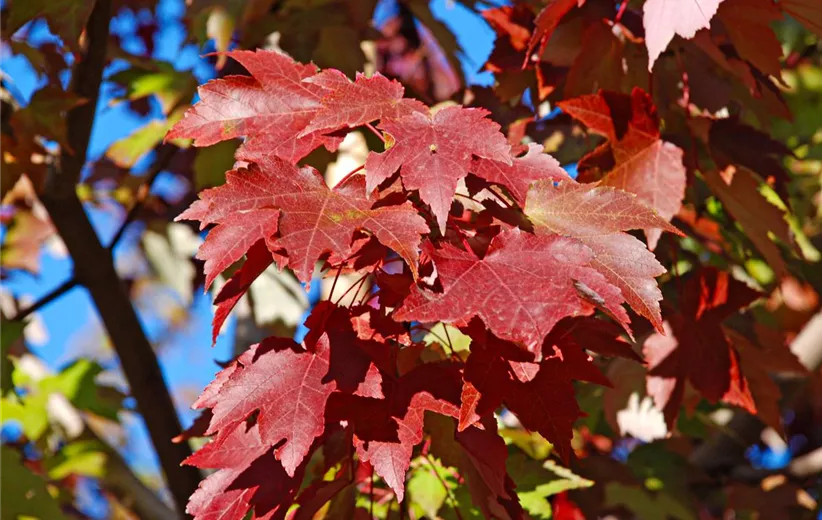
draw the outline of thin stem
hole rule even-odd
[[[375,473],[374,467],[372,464],[371,468],[371,472],[369,494],[369,515],[372,520],[374,520],[373,506],[374,504],[374,495]]]
[[[512,206],[502,195],[498,193],[491,186],[491,188],[487,190],[499,201],[507,208],[511,208]]]
[[[361,165],[348,173],[341,179],[336,184],[336,185],[340,185],[347,180],[352,176],[360,171],[364,169],[365,165]]]
[[[66,293],[78,285],[78,281],[74,276],[45,295],[30,306],[19,312],[17,314],[13,319],[13,321],[21,321],[27,317]]]
[[[339,305],[342,300],[352,289],[363,281],[368,275],[368,273],[366,273],[358,280],[353,284],[339,297],[335,303],[337,305]]]
[[[446,491],[450,502],[456,516],[458,520],[462,520],[462,517],[458,508],[458,503],[455,497],[454,497],[450,488],[439,473],[435,465],[428,454],[426,454],[423,456],[428,463],[431,467],[435,475]]]
[[[341,273],[343,267],[343,263],[341,263],[338,269],[334,279],[332,285],[329,295],[329,300],[332,300],[336,285]]]
[[[447,326],[444,322],[443,324],[443,328],[447,341],[449,349],[450,350],[452,355],[454,355],[454,351],[453,344],[450,337]]]
[[[619,7],[619,8],[614,20],[614,23],[620,23],[622,17],[627,8],[628,4],[628,0],[623,0]]]
[[[384,143],[386,142],[385,138],[380,131],[375,128],[371,123],[366,123],[365,126]]]
[[[156,149],[157,157],[151,169],[147,174],[147,179],[140,187],[138,191],[137,199],[129,211],[126,217],[111,240],[107,248],[110,252],[117,245],[129,224],[133,222],[149,197],[152,187],[161,172],[165,170],[174,154],[177,150],[177,147],[169,144],[162,144]]]

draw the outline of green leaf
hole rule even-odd
[[[73,474],[94,477],[103,477],[105,470],[106,455],[102,450],[101,444],[96,441],[77,441],[64,446],[56,456],[46,461],[47,472],[51,479],[59,480]]]
[[[541,462],[528,457],[525,453],[520,452],[510,455],[507,464],[509,473],[516,483],[517,494],[524,509],[530,513],[534,518],[547,519],[552,518],[552,510],[548,497],[568,490],[591,487],[595,483],[579,476],[568,469],[558,465],[551,459]]]
[[[165,121],[156,119],[137,129],[130,135],[113,143],[106,152],[106,156],[119,167],[130,168],[141,158],[154,149],[163,139],[168,130],[183,117],[184,110],[175,110]]]
[[[42,520],[61,520],[66,518],[55,499],[49,493],[46,487],[46,482],[23,465],[18,453],[9,447],[3,446],[0,450],[0,472],[3,476],[0,480],[0,494],[2,498],[0,505],[1,518],[12,520],[22,516],[38,518]]]
[[[25,323],[18,321],[9,321],[4,319],[0,332],[0,361],[0,395],[5,395],[7,391],[13,388],[11,376],[14,367],[9,357],[10,349],[13,344],[23,338],[23,334],[25,327]]]
[[[14,421],[19,424],[26,438],[36,441],[44,434],[49,425],[47,407],[46,408],[48,395],[38,394],[29,395],[21,399],[12,393],[0,400],[0,414],[4,423],[8,421]]]
[[[450,474],[438,461],[434,461],[433,467],[424,459],[418,459],[421,463],[413,472],[406,486],[413,507],[419,508],[419,512],[430,518],[437,518],[440,509],[448,496],[448,492],[443,484],[449,477],[456,488],[456,484]]]
[[[104,370],[97,363],[86,359],[79,359],[66,367],[58,374],[45,378],[39,382],[39,393],[46,395],[53,392],[62,393],[77,408],[88,411],[100,416],[113,420],[117,420],[117,413],[121,407],[121,394],[116,391],[113,399],[103,398],[107,390],[111,390],[110,387],[102,387],[97,385],[94,378]]]
[[[670,495],[662,492],[654,493],[642,488],[634,487],[617,482],[612,482],[605,485],[605,507],[623,506],[634,513],[636,517],[645,520],[696,520],[696,516],[693,511]]]
[[[191,98],[197,86],[197,81],[189,71],[178,71],[170,64],[162,62],[155,62],[156,68],[148,69],[134,67],[114,74],[109,80],[127,87],[126,98],[132,101],[150,96],[155,95],[161,104],[163,112],[167,114],[174,110],[181,101]]]
[[[240,143],[235,140],[229,140],[223,141],[212,146],[198,149],[197,154],[193,165],[195,186],[198,191],[206,188],[220,186],[225,183],[225,172],[233,167],[235,160],[234,155]]]
[[[539,460],[544,460],[553,450],[553,445],[539,434],[535,432],[530,432],[520,428],[502,428],[498,431],[507,444],[512,444],[522,450],[532,458]]]
[[[450,346],[454,352],[468,351],[471,342],[471,338],[463,333],[458,329],[452,326],[437,322],[423,338],[423,342],[428,346],[435,343],[439,343],[446,347]]]

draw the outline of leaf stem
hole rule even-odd
[[[385,144],[386,140],[382,133],[377,129],[370,123],[366,123],[365,126]]]
[[[362,283],[367,278],[368,274],[369,273],[365,273],[360,279],[355,282],[347,289],[343,293],[337,300],[334,304],[339,305],[342,300],[353,288]],[[359,289],[356,291],[359,292]]]
[[[331,289],[330,288],[329,299],[330,301],[333,297],[334,291],[342,270],[343,264],[344,263],[341,263],[334,278]]]
[[[458,520],[463,520],[460,512],[458,508],[458,503],[455,497],[454,497],[450,488],[439,473],[435,465],[431,459],[429,454],[422,455],[431,467],[435,475],[446,491],[451,505]]]
[[[354,175],[360,171],[364,169],[365,165],[361,165],[348,173],[341,179],[336,183],[336,185],[340,185]]]
[[[616,14],[614,21],[615,24],[621,22],[621,19],[628,6],[628,0],[623,0],[620,5],[617,13]]]

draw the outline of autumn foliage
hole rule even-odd
[[[175,219],[204,236],[196,255],[200,287],[213,293],[212,344],[264,274],[286,271],[301,291],[319,283],[326,292],[310,307],[299,342],[288,331],[239,348],[192,405],[201,415],[175,442],[209,438],[184,464],[208,471],[185,509],[194,519],[449,518],[727,518],[730,511],[756,511],[754,518],[807,518],[814,506],[808,475],[738,472],[733,464],[697,462],[712,435],[737,435],[716,417],[729,410],[760,425],[744,446],[756,445],[763,423],[775,437],[792,437],[785,406],[805,407],[817,422],[819,398],[801,400],[797,379],[819,388],[819,367],[790,347],[818,309],[819,277],[819,113],[797,114],[792,96],[805,66],[820,69],[822,8],[815,0],[701,0],[622,2],[603,0],[549,0],[475,9],[495,33],[494,47],[482,69],[494,75],[493,87],[464,87],[454,62],[457,48],[422,2],[400,1],[398,26],[377,36],[357,25],[354,40],[378,40],[368,74],[346,66],[363,54],[336,67],[327,47],[297,53],[311,39],[282,23],[278,49],[221,45],[205,59],[215,61],[219,77],[198,86],[196,104],[178,98],[152,142],[194,154],[228,144],[230,170],[174,209]],[[41,182],[47,173],[21,136],[46,133],[63,146],[65,137],[18,110],[11,119],[18,139],[3,138],[10,166]],[[350,171],[334,179],[320,171],[355,138],[367,148]],[[807,47],[789,52],[772,27],[779,22],[789,25]],[[324,27],[312,7],[290,7],[308,27]],[[76,43],[79,37],[44,10],[57,32]],[[250,6],[238,30],[255,35]],[[67,111],[79,101],[65,95],[54,102]],[[358,9],[328,1],[352,20]],[[434,506],[425,499],[433,487],[444,494]],[[807,105],[821,100],[818,88]]]

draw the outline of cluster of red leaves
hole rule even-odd
[[[452,106],[432,108],[404,97],[403,86],[378,74],[351,81],[339,72],[298,64],[279,52],[230,52],[251,74],[212,81],[200,89],[200,102],[168,133],[170,138],[192,138],[197,146],[244,136],[225,185],[205,191],[181,217],[211,228],[198,256],[204,261],[208,285],[234,262],[247,257],[216,297],[215,332],[256,277],[272,263],[292,270],[301,281],[308,283],[319,261],[321,277],[352,271],[373,278],[376,289],[348,308],[327,300],[314,308],[306,323],[310,331],[303,344],[275,336],[253,346],[219,373],[194,406],[205,410],[203,433],[215,438],[186,462],[215,470],[192,498],[188,510],[197,518],[241,518],[250,509],[256,518],[281,518],[295,501],[305,517],[354,480],[363,466],[372,468],[402,501],[411,456],[424,439],[426,411],[448,420],[444,442],[454,443],[454,463],[487,517],[518,518],[522,513],[505,468],[505,444],[497,434],[493,413],[503,405],[528,429],[543,435],[566,461],[570,455],[573,423],[582,415],[573,393],[574,380],[609,385],[585,350],[637,359],[620,334],[631,334],[628,307],[664,331],[657,278],[666,271],[644,244],[626,231],[643,230],[654,245],[662,230],[679,233],[668,221],[679,209],[685,184],[681,149],[661,139],[655,108],[647,94],[637,88],[630,96],[608,92],[564,101],[562,109],[608,140],[582,163],[610,166],[601,181],[575,182],[538,145],[512,148],[485,110]],[[364,126],[382,136],[386,150],[370,152],[365,164],[333,188],[311,167],[294,164],[319,146],[335,149],[346,132]],[[427,356],[411,330],[440,322],[459,327],[472,341],[469,355]],[[681,311],[687,324],[710,317],[711,327],[756,296],[717,304],[707,313],[701,292]],[[714,386],[702,388],[685,361],[668,373],[653,355],[654,375],[679,386],[687,377],[710,398],[721,398]],[[321,453],[323,473],[338,464],[337,479],[301,487],[309,460]],[[746,406],[744,389],[736,389],[737,403]]]

